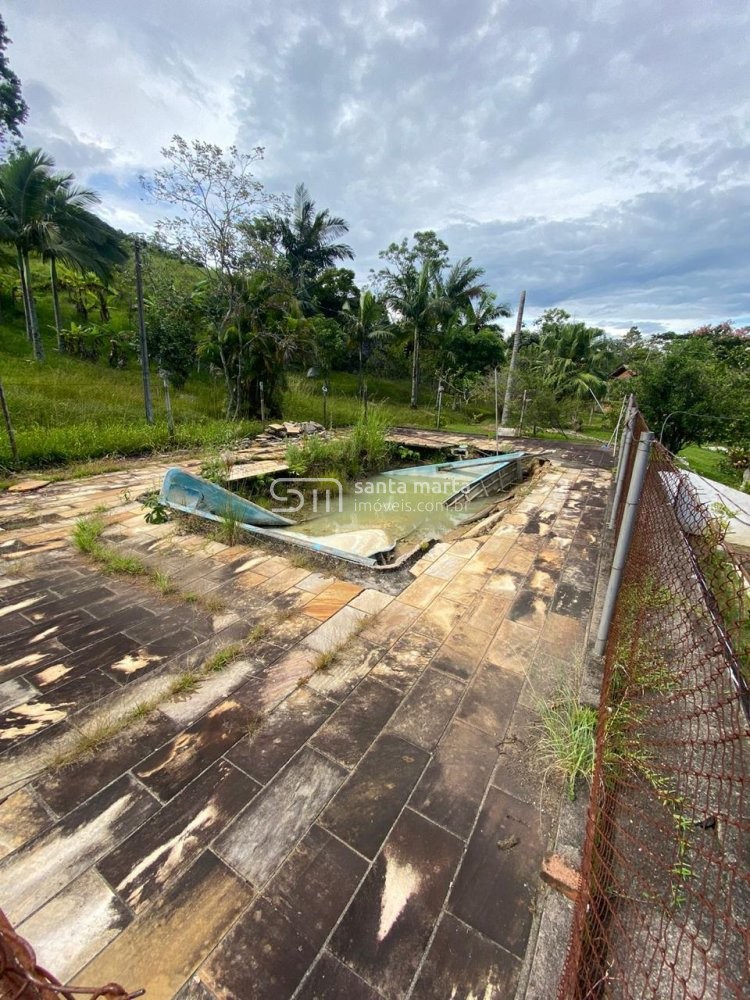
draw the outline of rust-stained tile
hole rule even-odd
[[[515,544],[511,550],[503,557],[499,564],[499,568],[524,575],[528,573],[535,560],[535,552],[530,551]]]
[[[469,835],[477,812],[498,757],[495,738],[459,721],[454,721],[439,744],[410,801],[412,807],[437,823],[464,839]]]
[[[466,630],[478,629],[491,635],[496,632],[512,603],[511,598],[502,594],[493,593],[484,590],[464,618]]]
[[[290,567],[266,579],[264,583],[260,585],[260,592],[272,595],[278,595],[295,586],[309,574],[309,571],[303,568]]]
[[[194,724],[144,760],[133,770],[137,777],[163,800],[169,800],[241,738],[253,718],[247,707],[231,698],[219,704]]]
[[[50,827],[53,821],[38,799],[27,788],[22,788],[0,801],[0,859],[5,857]]]
[[[241,573],[233,578],[233,583],[245,589],[255,590],[268,581],[269,578],[258,573],[249,570]]]
[[[342,581],[338,581],[319,593],[314,599],[305,605],[304,613],[320,621],[325,621],[347,604],[351,600],[364,590],[363,586]]]
[[[229,751],[227,757],[259,782],[264,785],[286,764],[297,751],[321,725],[334,709],[334,704],[311,691],[308,686],[297,690],[287,698],[267,717],[261,720],[256,728]]]
[[[150,905],[173,879],[188,866],[252,799],[261,786],[226,760],[220,760],[185,788],[132,835],[98,862],[99,871],[135,914]]]
[[[399,819],[330,943],[331,952],[348,965],[362,978],[390,1000],[405,997],[426,948],[462,851],[463,842],[407,808]]]
[[[318,572],[311,572],[297,584],[298,589],[315,595],[320,593],[335,582],[335,578],[323,574]]]
[[[279,865],[310,827],[331,797],[341,785],[346,775],[346,770],[309,748],[303,748],[287,766],[226,829],[215,842],[214,849],[235,870],[241,873],[258,888],[262,888]]]
[[[0,895],[5,913],[14,924],[21,921],[72,881],[159,808],[155,800],[127,774],[66,816],[45,833],[0,863]]]
[[[515,995],[521,967],[520,960],[447,912],[443,917],[411,996],[416,1000],[434,1000],[439,997],[452,998],[456,1000],[505,1000]]]
[[[407,587],[399,596],[399,601],[410,606],[423,609],[428,607],[429,605],[446,586],[446,580],[430,576],[425,573]]]
[[[195,969],[248,906],[253,896],[252,889],[207,850],[199,859],[170,886],[155,904],[138,917],[90,963],[75,976],[78,981],[89,983],[102,983],[124,980],[123,970],[127,970],[128,988],[144,988],[150,1000],[171,1000]]]
[[[274,557],[264,559],[254,565],[253,571],[267,578],[269,578],[290,568],[290,564],[288,560],[281,556],[272,556]]]
[[[439,638],[441,641],[445,640],[454,627],[466,613],[466,609],[461,605],[449,600],[441,595],[434,600],[412,626],[413,630],[427,636]]]
[[[19,925],[18,932],[32,942],[39,964],[52,971],[64,983],[116,937],[133,919],[127,908],[93,868],[82,874],[56,896]]]

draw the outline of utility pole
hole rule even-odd
[[[16,441],[6,400],[2,384],[0,381],[0,405],[2,409],[5,424],[11,452],[12,458],[14,464],[18,464],[18,453]]]
[[[151,395],[148,351],[145,321],[141,251],[141,238],[137,236],[134,241],[135,271],[140,355],[142,371],[143,389],[146,419],[148,424],[154,424],[153,408]]]
[[[511,359],[507,377],[504,401],[500,425],[504,428],[508,426],[511,402],[512,382],[517,362],[525,301],[526,291],[523,289],[520,296]]]

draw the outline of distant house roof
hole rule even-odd
[[[637,373],[626,365],[624,364],[616,368],[613,372],[609,374],[608,379],[628,379],[636,376]]]

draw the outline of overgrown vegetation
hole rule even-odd
[[[311,436],[298,443],[290,444],[287,448],[287,461],[291,471],[302,477],[337,479],[345,484],[360,477],[377,474],[390,466],[395,447],[387,440],[389,426],[386,411],[371,405],[366,414],[361,412],[351,429],[347,433],[334,437]]]
[[[575,692],[565,691],[549,703],[540,705],[540,723],[541,733],[537,746],[542,759],[548,768],[561,774],[566,780],[568,797],[572,802],[575,798],[577,778],[582,778],[590,782],[593,772],[595,756],[595,735],[597,719],[596,709],[588,705],[581,704]]]

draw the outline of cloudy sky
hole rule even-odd
[[[679,329],[726,318],[750,323],[750,6],[743,0],[359,0],[4,0],[3,12],[13,44],[8,53],[32,112],[24,134],[27,145],[39,145],[103,196],[103,215],[124,230],[147,229],[158,212],[142,200],[137,176],[154,168],[173,132],[226,145],[267,148],[258,173],[270,191],[290,191],[302,179],[317,202],[348,219],[358,275],[364,279],[382,247],[418,229],[436,228],[456,256],[470,255],[486,269],[489,284],[513,305],[524,287],[531,317],[552,304],[606,328]]]

